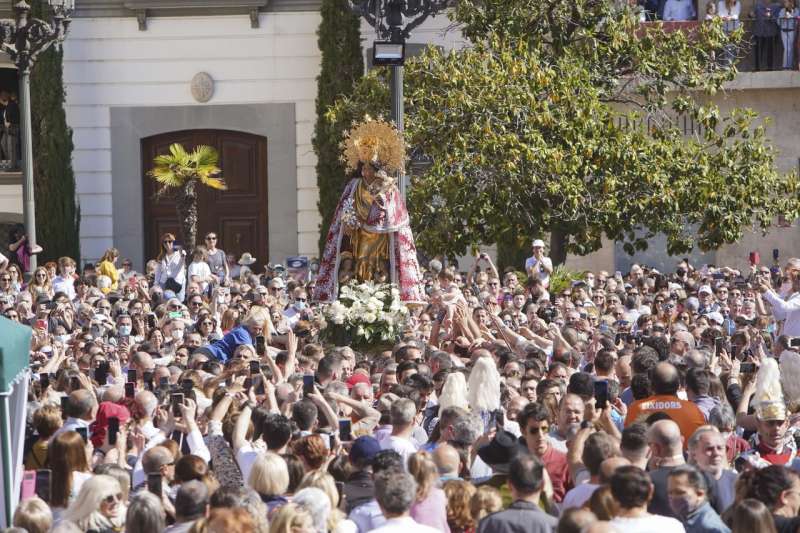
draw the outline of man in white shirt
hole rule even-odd
[[[408,473],[397,470],[387,470],[375,475],[375,496],[379,506],[387,522],[382,526],[372,530],[373,533],[438,533],[437,529],[418,523],[410,516],[409,512],[416,499],[416,484],[413,477]]]
[[[61,433],[68,431],[75,431],[81,428],[86,430],[88,439],[90,436],[89,431],[89,427],[96,417],[98,406],[94,394],[88,390],[84,389],[78,389],[71,393],[65,410],[68,417],[62,426],[53,435],[51,439]]]
[[[697,18],[695,9],[692,0],[666,0],[664,7],[663,20],[668,21],[691,21]]]
[[[412,455],[417,452],[417,447],[411,439],[414,427],[414,422],[416,414],[416,406],[413,401],[407,398],[400,398],[391,405],[390,412],[390,418],[392,426],[392,434],[380,441],[381,449],[390,449],[396,451],[403,459],[403,465],[407,468],[408,459]]]
[[[616,470],[610,481],[611,492],[619,507],[616,517],[610,521],[610,525],[619,531],[624,531],[628,533],[684,533],[685,529],[679,521],[673,518],[649,513],[647,507],[653,493],[654,487],[647,473],[635,466],[623,466]]]
[[[529,277],[541,280],[543,288],[548,289],[550,277],[553,271],[553,265],[550,258],[544,256],[544,243],[541,239],[537,239],[532,242],[533,255],[526,260],[525,265],[525,269]]]
[[[792,286],[780,295],[773,290],[767,280],[761,280],[759,287],[765,300],[771,305],[773,314],[776,320],[783,321],[782,334],[794,337],[800,337],[800,259],[794,257],[788,261],[784,271]]]

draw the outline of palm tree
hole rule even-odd
[[[221,169],[217,166],[219,158],[217,150],[211,146],[203,145],[197,146],[192,153],[188,153],[180,143],[170,145],[170,154],[159,155],[154,158],[154,168],[147,173],[162,186],[157,194],[161,195],[171,190],[175,190],[176,208],[185,247],[190,254],[195,247],[196,241],[198,217],[197,210],[197,192],[196,188],[198,183],[219,190],[227,189],[225,182],[219,176]]]

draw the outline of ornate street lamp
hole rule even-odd
[[[26,0],[21,0],[14,5],[15,21],[5,20],[0,21],[0,49],[11,57],[18,69],[20,82],[20,100],[22,147],[22,162],[24,174],[23,187],[23,211],[29,247],[35,247],[36,241],[31,115],[30,92],[30,74],[38,56],[52,45],[60,46],[66,36],[70,20],[70,15],[74,8],[74,0],[47,0],[51,10],[49,22],[31,17],[31,7]],[[36,255],[32,255],[30,263],[30,272],[36,269]]]
[[[391,115],[400,131],[404,130],[403,71],[403,65],[405,58],[405,43],[414,29],[420,25],[430,16],[434,16],[451,4],[451,0],[350,0],[351,8],[359,14],[375,29],[377,38],[373,44],[373,65],[388,66],[392,69],[390,86],[392,106]],[[406,193],[406,179],[402,175],[399,179],[400,191],[404,198]]]

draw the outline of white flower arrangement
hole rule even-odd
[[[328,325],[322,335],[336,343],[347,342],[360,345],[393,341],[406,324],[409,314],[408,309],[401,303],[399,290],[391,284],[360,283],[352,280],[350,283],[341,287],[338,299],[325,307],[323,312]]]

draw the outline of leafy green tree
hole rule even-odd
[[[317,158],[316,172],[319,191],[318,207],[322,218],[320,230],[320,257],[334,212],[348,177],[340,159],[341,151],[339,147],[342,137],[342,131],[348,127],[352,117],[343,117],[335,122],[326,120],[325,113],[338,97],[351,91],[354,85],[364,74],[364,66],[360,41],[360,23],[358,17],[349,9],[347,0],[323,0],[321,8],[321,22],[318,31],[318,45],[321,52],[321,67],[318,79],[318,93],[316,102],[317,116],[313,145]]]
[[[31,98],[34,187],[36,214],[37,243],[43,246],[43,253],[39,255],[39,264],[65,255],[80,261],[80,243],[79,239],[80,213],[76,198],[76,187],[72,164],[72,130],[67,126],[64,106],[65,94],[63,82],[62,51],[52,47],[39,56],[31,74]],[[31,3],[34,16],[46,18],[47,2],[39,1]]]
[[[197,207],[197,186],[201,185],[224,191],[228,187],[218,175],[222,172],[218,166],[219,156],[215,148],[207,145],[199,145],[190,154],[180,143],[175,143],[170,146],[170,154],[157,155],[154,159],[154,166],[147,174],[162,186],[158,194],[175,194],[176,209],[181,228],[182,238],[185,247],[190,253],[196,246],[198,216]]]
[[[622,242],[629,253],[646,247],[648,238],[662,232],[667,238],[667,251],[673,255],[698,247],[706,251],[740,239],[746,227],[768,228],[777,215],[793,217],[798,213],[798,181],[796,175],[782,176],[774,170],[775,151],[767,142],[764,127],[752,111],[735,109],[724,115],[710,99],[737,75],[735,65],[722,56],[738,49],[740,33],[726,34],[720,24],[702,24],[690,32],[668,31],[659,25],[641,27],[630,11],[615,9],[611,0],[552,0],[535,3],[523,0],[462,0],[453,14],[474,46],[448,54],[433,48],[406,65],[407,135],[410,144],[433,158],[433,165],[413,181],[408,199],[419,246],[428,251],[443,251],[452,256],[464,253],[471,244],[501,242],[527,246],[531,237],[550,235],[552,259],[562,263],[568,252],[586,254],[598,249],[603,235]],[[330,110],[333,119],[388,100],[379,79],[370,75]],[[675,118],[689,117],[698,128],[687,136]]]

